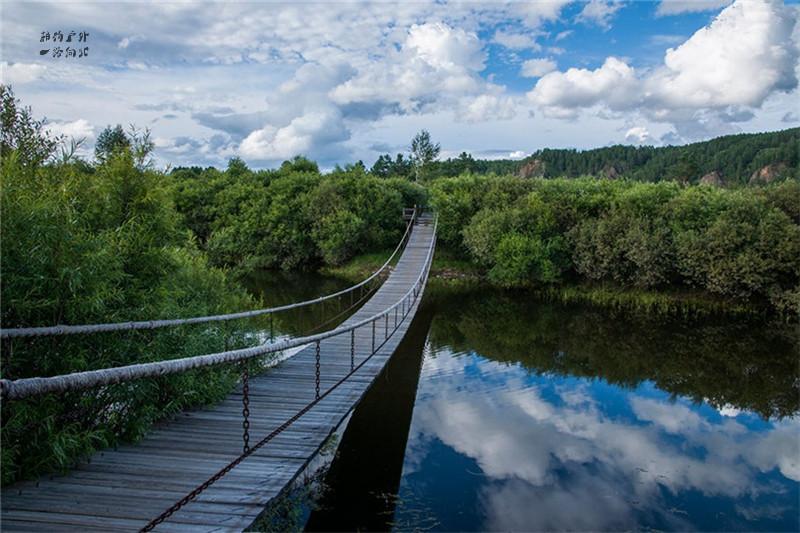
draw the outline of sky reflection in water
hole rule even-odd
[[[759,416],[728,407],[719,410],[665,394],[648,381],[629,391],[600,380],[535,374],[520,365],[490,361],[475,353],[455,353],[445,348],[425,354],[404,463],[395,521],[397,529],[413,528],[422,518],[444,530],[569,530],[650,528],[665,529],[796,529],[798,525],[798,437],[800,430],[799,420],[763,421]]]

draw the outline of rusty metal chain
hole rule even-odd
[[[316,375],[315,376],[315,398],[319,400],[320,394],[320,341],[316,341],[315,358],[316,359],[315,368]]]
[[[243,365],[242,382],[243,383],[242,390],[242,402],[243,406],[242,411],[243,420],[242,424],[243,432],[243,452],[248,452],[250,448],[249,442],[250,438],[249,431],[250,426],[249,417],[250,413],[249,404],[249,370],[246,363]]]

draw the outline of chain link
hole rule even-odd
[[[242,403],[243,407],[242,410],[243,420],[242,424],[243,432],[243,452],[247,453],[250,449],[249,441],[250,439],[249,430],[250,426],[249,417],[250,413],[249,404],[249,370],[246,362],[243,366],[242,379],[243,386],[242,387]]]
[[[316,362],[315,368],[316,372],[315,383],[315,387],[316,399],[319,399],[320,395],[320,341],[316,341],[316,348],[315,352]]]

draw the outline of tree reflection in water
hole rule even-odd
[[[657,317],[582,306],[540,303],[523,293],[506,293],[494,290],[443,290],[432,287],[405,347],[392,358],[410,364],[393,364],[356,410],[326,482],[328,490],[309,520],[309,529],[562,530],[662,529],[667,530],[797,530],[800,495],[800,403],[796,329],[790,326],[726,317],[694,319]]]

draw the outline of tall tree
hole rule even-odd
[[[411,146],[411,157],[415,173],[415,179],[419,180],[427,166],[439,156],[440,150],[440,144],[432,142],[430,134],[427,130],[422,130],[412,139]]]
[[[114,127],[108,126],[99,134],[95,146],[95,156],[98,161],[103,162],[110,158],[114,153],[131,148],[131,142],[120,124],[118,124]]]
[[[53,136],[46,129],[44,120],[38,121],[33,118],[29,107],[22,106],[16,98],[10,86],[0,84],[0,97],[2,101],[2,108],[0,112],[0,157],[6,158],[12,151],[16,152],[20,164],[26,167],[39,165],[53,156],[59,144],[63,141],[63,137]]]
[[[378,177],[386,178],[390,175],[392,168],[392,160],[389,154],[380,155],[370,170],[370,173]]]

